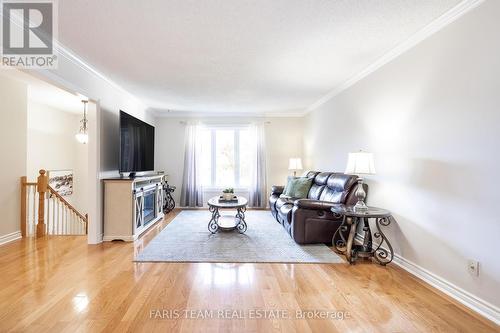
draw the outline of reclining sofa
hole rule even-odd
[[[314,180],[306,198],[292,198],[281,196],[284,190],[284,186],[272,186],[269,203],[272,214],[298,244],[331,243],[333,236],[342,223],[342,216],[331,213],[330,208],[337,204],[354,205],[357,201],[355,194],[358,178],[357,176],[342,173],[309,171],[303,175]],[[368,194],[368,189],[365,183],[364,188]]]

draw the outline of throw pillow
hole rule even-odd
[[[313,179],[304,177],[295,177],[289,179],[283,194],[288,197],[296,198],[300,199],[301,198],[306,198],[310,189],[312,185]]]
[[[296,176],[288,176],[287,179],[287,181],[284,187],[282,194],[282,196],[287,196],[283,194],[287,193],[286,192],[288,185],[288,184],[292,178],[293,179],[300,178]]]

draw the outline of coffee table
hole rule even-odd
[[[244,233],[247,229],[247,225],[245,221],[245,213],[248,201],[246,198],[239,196],[237,197],[237,201],[233,202],[219,202],[219,195],[208,200],[209,211],[212,213],[211,219],[208,225],[208,230],[214,234],[220,230],[225,231],[229,231],[236,230],[240,233]],[[223,216],[224,222],[220,220],[221,216],[219,211],[226,209],[236,210],[236,214],[233,219],[232,215],[229,217]]]

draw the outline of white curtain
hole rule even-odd
[[[255,142],[252,161],[252,168],[251,179],[249,191],[249,206],[254,207],[265,208],[267,203],[266,192],[267,185],[266,182],[267,177],[266,173],[265,138],[265,127],[264,123],[258,123],[250,126]]]
[[[201,180],[200,176],[201,164],[201,149],[200,138],[201,126],[197,123],[189,123],[186,125],[185,138],[185,151],[184,164],[183,181],[181,191],[181,206],[186,207],[203,207]]]

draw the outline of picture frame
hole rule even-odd
[[[48,170],[49,186],[52,187],[60,196],[69,196],[73,194],[73,177],[74,175],[73,170],[68,169],[66,170]]]

